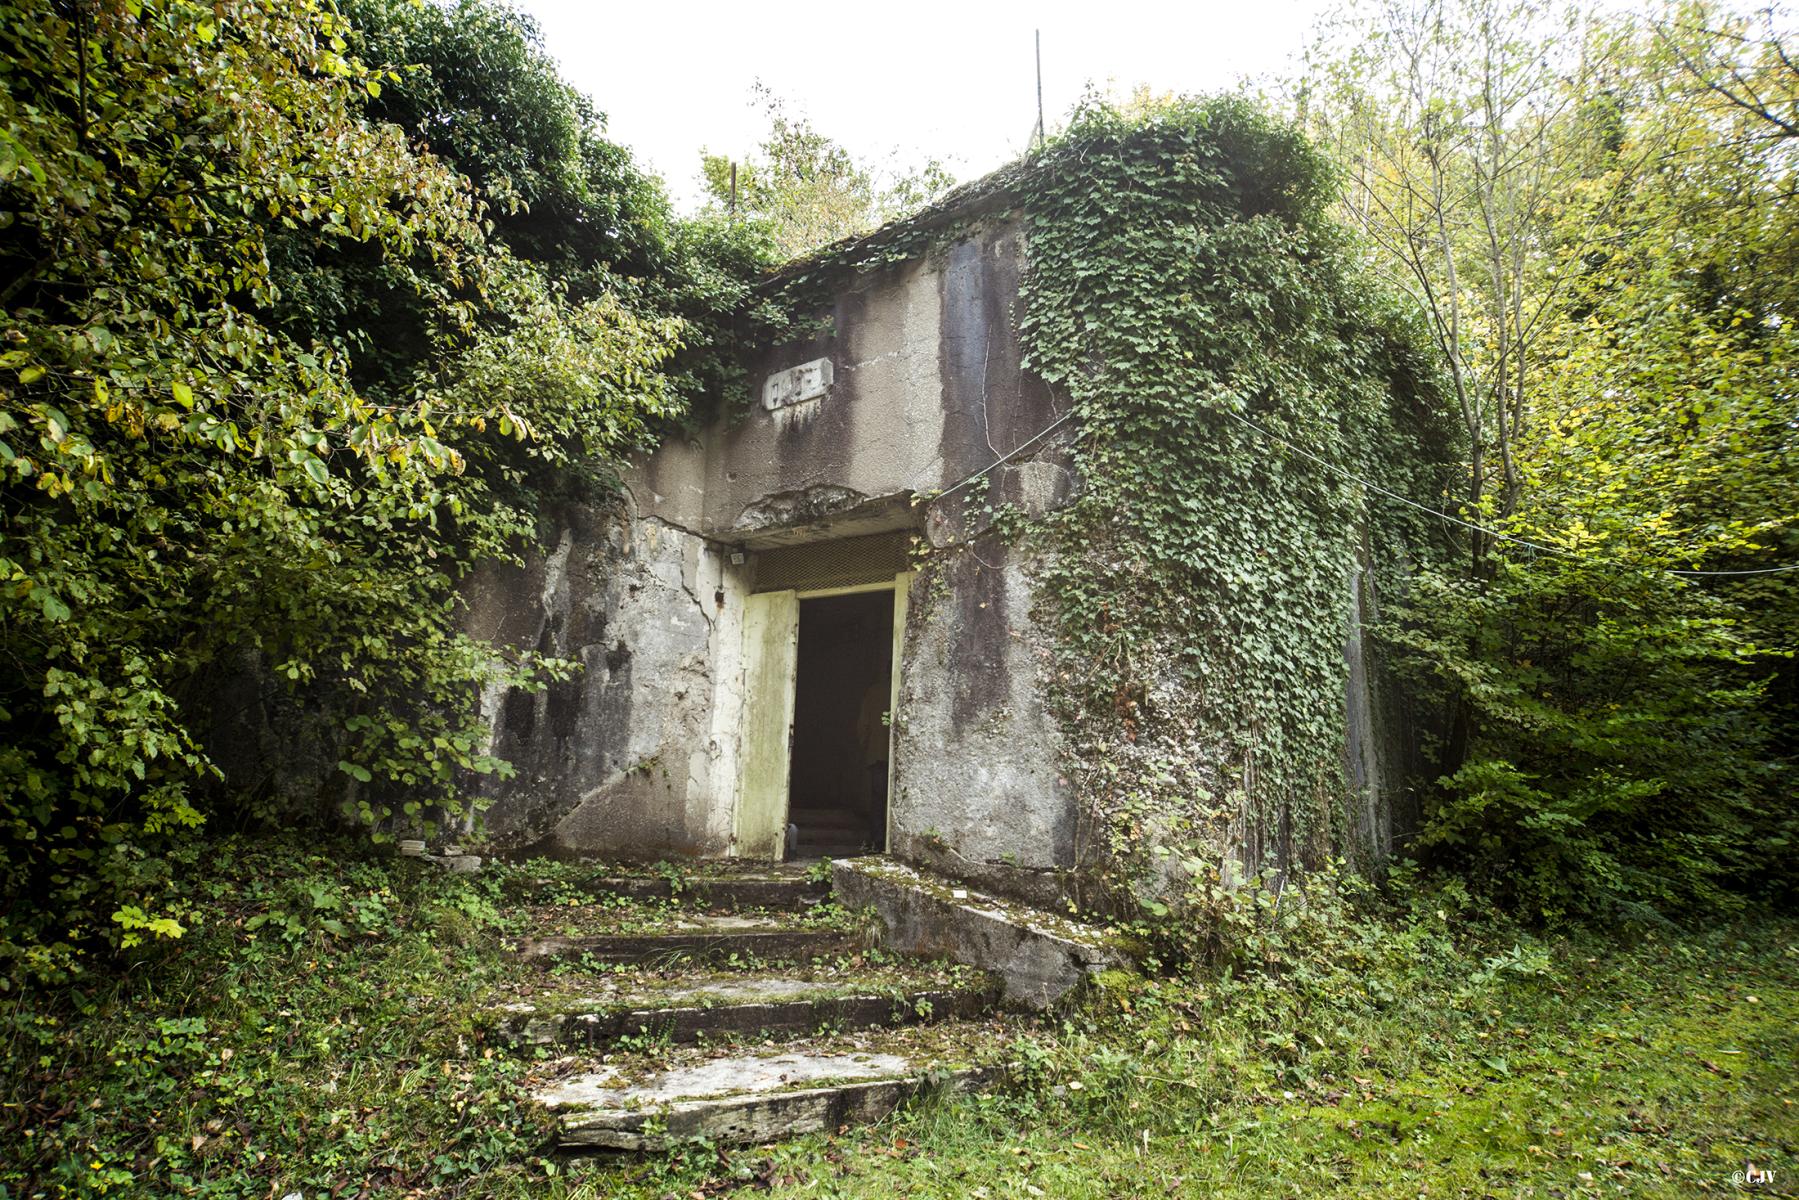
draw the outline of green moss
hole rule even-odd
[[[1134,972],[1117,969],[1111,969],[1095,974],[1092,978],[1092,984],[1099,992],[1110,995],[1127,995],[1141,985],[1142,977]]]

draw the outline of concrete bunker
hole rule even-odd
[[[1051,710],[1057,643],[1041,580],[1054,563],[1049,551],[1009,539],[999,514],[1035,521],[1078,499],[1086,485],[1073,447],[1082,430],[1074,408],[1028,368],[1021,341],[1021,287],[1030,255],[1016,197],[1002,178],[852,248],[879,261],[821,266],[822,290],[798,340],[764,347],[745,364],[756,401],[666,440],[623,470],[617,496],[573,503],[556,515],[542,551],[519,568],[487,572],[468,586],[471,633],[580,661],[579,675],[539,694],[485,696],[496,752],[516,765],[516,776],[483,784],[493,850],[642,861],[677,858],[772,860],[877,851],[1011,897],[1049,904],[1099,852],[1069,764],[1083,749]],[[1348,833],[1375,858],[1392,848],[1402,716],[1377,696],[1373,678],[1357,673],[1343,703],[1354,746],[1350,785],[1362,790],[1364,815]],[[1239,829],[1218,849],[1249,861],[1260,852]],[[1346,614],[1351,662],[1363,655],[1359,608]]]

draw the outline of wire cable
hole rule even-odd
[[[1604,563],[1608,561],[1508,534],[1425,505],[1359,476],[1311,452],[1229,409],[1218,410],[1260,435],[1313,462],[1369,490],[1414,509],[1453,524],[1499,540],[1584,563]],[[932,500],[944,498],[979,479],[1018,455],[1076,416],[1078,409],[1071,409],[1011,451],[932,496]],[[1761,569],[1707,570],[1640,566],[1619,562],[1612,564],[1640,571],[1658,571],[1681,577],[1745,577],[1799,572],[1799,563]]]
[[[933,501],[944,498],[973,482],[1015,457],[1076,416],[1076,410],[1071,409],[1014,449],[997,458],[992,462],[930,497]]]
[[[1606,561],[1557,547],[1543,545],[1526,539],[1507,534],[1424,505],[1358,476],[1270,431],[1229,409],[1219,409],[1226,415],[1290,450],[1362,486],[1405,505],[1452,523],[1497,539],[1525,546],[1538,551],[1588,563],[1601,563]],[[1779,574],[1799,571],[1799,563],[1776,567],[1734,570],[1709,570],[1643,567],[1626,563],[1615,563],[1636,570],[1653,570],[1684,577],[1729,577]]]

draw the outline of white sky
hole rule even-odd
[[[766,117],[750,105],[750,87],[759,77],[795,110],[865,161],[891,157],[908,166],[935,155],[965,182],[1021,154],[1037,119],[1032,30],[1042,30],[1044,111],[1053,131],[1090,83],[1123,94],[1144,83],[1161,93],[1228,90],[1242,77],[1266,80],[1292,66],[1329,0],[1204,0],[1198,3],[1105,2],[1016,4],[925,0],[896,4],[787,0],[775,3],[617,3],[604,0],[514,0],[536,18],[566,77],[608,115],[610,133],[665,179],[678,207],[688,211],[697,204],[700,147],[742,158],[754,149],[767,129]]]

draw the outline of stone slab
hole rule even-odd
[[[763,407],[769,411],[825,397],[831,389],[834,382],[834,365],[830,358],[820,358],[771,374],[763,383]]]
[[[485,860],[480,856],[465,854],[446,854],[438,856],[425,855],[424,858],[455,874],[472,874],[480,871]]]
[[[642,902],[679,900],[682,904],[735,909],[802,910],[829,899],[829,887],[800,876],[744,876],[681,880],[679,886],[664,878],[635,876],[601,877],[584,886],[593,895],[616,896]]]
[[[522,958],[546,960],[587,956],[604,963],[720,962],[734,955],[766,961],[802,961],[851,955],[862,947],[862,937],[854,932],[828,929],[763,929],[746,920],[740,925],[648,933],[530,937],[520,943],[518,953]]]
[[[960,1088],[989,1077],[989,1069],[969,1068],[936,1076],[901,1055],[873,1053],[810,1054],[797,1052],[725,1058],[679,1068],[634,1081],[623,1080],[616,1066],[571,1077],[538,1091],[536,1098],[561,1117],[559,1144],[572,1149],[656,1150],[685,1139],[703,1137],[721,1143],[755,1143],[878,1120],[934,1082]]]
[[[840,859],[833,862],[834,898],[847,909],[873,909],[880,922],[883,944],[896,952],[930,958],[945,958],[991,971],[1002,979],[1005,1001],[1037,1009],[1051,1009],[1094,973],[1131,964],[1129,958],[1098,933],[1052,914],[972,891],[958,883],[885,858]]]
[[[615,998],[569,999],[545,1010],[527,1003],[505,1006],[498,1022],[498,1035],[515,1046],[593,1046],[644,1032],[680,1044],[735,1033],[806,1033],[824,1026],[862,1028],[975,1017],[998,1003],[999,989],[991,985],[845,994],[839,986],[797,980],[759,979],[742,985],[714,984],[692,990],[705,998],[705,1003],[681,1003],[690,997],[677,990],[662,995],[660,1004],[620,1004]]]

